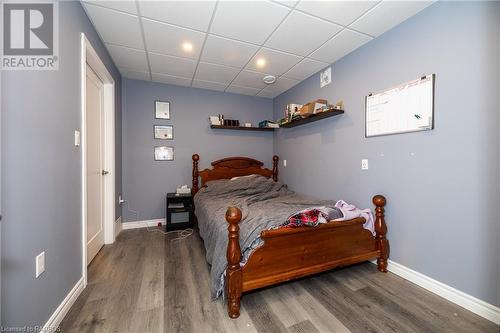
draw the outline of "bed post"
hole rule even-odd
[[[378,270],[382,272],[387,272],[387,261],[389,254],[389,243],[386,238],[387,228],[385,221],[384,211],[384,207],[386,203],[386,198],[381,195],[377,195],[373,197],[373,202],[377,208],[375,210],[376,214],[375,223],[376,239],[377,249],[380,250],[380,255],[377,259]]]
[[[278,165],[279,157],[276,155],[274,155],[273,158],[273,170],[272,168],[273,175],[273,179],[274,181],[278,181]]]
[[[197,154],[193,154],[192,157],[193,164],[192,169],[192,193],[193,195],[197,193],[199,189],[198,184],[198,180],[199,176],[198,171],[198,167],[199,155]]]
[[[234,319],[240,316],[240,300],[242,292],[242,273],[240,265],[241,257],[241,251],[239,241],[239,228],[238,223],[240,222],[242,215],[240,209],[233,207],[229,207],[226,213],[226,219],[228,223],[228,235],[227,258],[226,281],[226,288],[228,300],[228,313],[231,319]]]

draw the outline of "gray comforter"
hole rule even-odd
[[[200,234],[204,241],[206,252],[206,258],[211,267],[211,288],[212,298],[215,299],[222,295],[224,288],[223,284],[226,265],[226,251],[228,240],[227,223],[225,219],[226,210],[230,206],[236,206],[242,210],[242,219],[240,223],[240,245],[243,255],[242,266],[253,249],[260,245],[260,231],[275,228],[283,224],[289,216],[305,208],[321,206],[334,207],[335,202],[320,200],[298,194],[288,189],[286,185],[261,176],[253,175],[230,180],[223,180],[211,181],[196,194],[194,199]],[[332,218],[341,218],[342,214],[338,209]]]

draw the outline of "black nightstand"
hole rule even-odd
[[[166,215],[167,217],[166,230],[169,231],[190,228],[192,228],[194,223],[194,208],[193,199],[191,194],[184,194],[168,193],[166,203]]]

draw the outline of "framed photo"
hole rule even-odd
[[[168,146],[155,146],[154,149],[154,155],[155,161],[170,161],[174,160],[174,147]]]
[[[155,101],[155,118],[158,119],[170,119],[170,102],[166,101],[157,101],[159,100]]]
[[[173,140],[173,126],[171,125],[154,125],[154,139],[171,140]]]

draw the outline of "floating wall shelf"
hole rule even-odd
[[[325,111],[318,113],[314,114],[306,118],[300,118],[284,124],[280,125],[280,127],[285,128],[290,128],[302,125],[308,123],[335,116],[345,113],[344,112],[343,110],[334,109],[332,110]]]
[[[213,129],[222,129],[237,130],[256,131],[272,131],[276,128],[271,128],[265,127],[267,128],[255,127],[251,127],[237,126],[233,126],[215,125],[211,125],[210,127]]]

